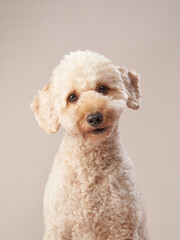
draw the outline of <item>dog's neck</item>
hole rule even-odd
[[[119,125],[117,125],[114,129],[110,136],[105,140],[104,141],[97,144],[84,141],[84,140],[79,137],[70,135],[71,134],[66,133],[62,142],[59,153],[58,154],[56,159],[58,160],[62,159],[61,155],[66,156],[63,161],[67,161],[65,162],[70,166],[75,168],[79,168],[80,166],[83,168],[96,168],[94,167],[102,168],[100,167],[105,168],[109,166],[114,166],[114,167],[120,164],[125,158],[126,153],[123,149],[123,148],[120,137],[119,130]]]

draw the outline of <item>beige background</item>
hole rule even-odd
[[[134,162],[137,181],[143,194],[146,205],[150,235],[152,240],[180,240],[180,189],[179,184],[180,180],[179,141],[179,103],[180,82],[179,78],[180,60],[180,1],[172,0],[157,1],[104,0],[90,1],[26,0],[0,0],[0,29],[1,35],[0,56],[1,60],[0,83],[0,130],[1,138],[0,147],[1,151],[0,170],[0,240],[42,240],[43,228],[42,207],[43,191],[53,158],[61,141],[63,133],[62,129],[56,135],[47,135],[40,129],[29,107],[32,97],[47,83],[53,67],[58,63],[65,53],[79,49],[83,50],[88,49],[98,51],[111,59],[114,63],[134,69],[141,73],[142,106],[139,111],[127,110],[121,119],[124,144]]]

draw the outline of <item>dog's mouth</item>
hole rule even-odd
[[[114,126],[107,124],[109,125],[104,126],[97,128],[99,127],[89,129],[89,131],[86,131],[83,136],[84,136],[85,140],[89,141],[93,143],[95,143],[100,142],[104,140],[111,134],[113,127]]]
[[[95,135],[99,134],[104,133],[108,128],[109,127],[106,127],[102,128],[97,128],[90,132],[92,134],[97,134]]]

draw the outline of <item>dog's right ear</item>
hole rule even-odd
[[[57,132],[60,126],[58,119],[57,113],[54,104],[55,100],[55,96],[53,83],[51,80],[39,93],[33,100],[33,101],[30,106],[31,106],[32,109],[39,124],[39,126],[43,128],[45,132],[50,133],[48,134]]]

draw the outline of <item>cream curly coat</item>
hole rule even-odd
[[[40,125],[46,132],[53,133],[57,131],[60,125],[66,130],[65,135],[59,150],[55,158],[49,178],[46,186],[44,200],[44,209],[45,229],[44,240],[143,240],[148,240],[145,219],[145,215],[142,202],[135,184],[132,163],[124,149],[120,140],[119,131],[119,119],[123,109],[127,106],[134,109],[138,109],[140,97],[138,80],[139,76],[135,71],[131,71],[114,65],[105,57],[97,53],[89,51],[77,51],[65,56],[64,58],[54,70],[49,84],[35,97],[31,106]],[[86,119],[90,114],[100,112],[103,116],[103,120],[97,128],[89,125]],[[70,94],[76,94],[77,98],[72,103],[69,98]],[[100,92],[100,86],[105,86],[106,92]]]

